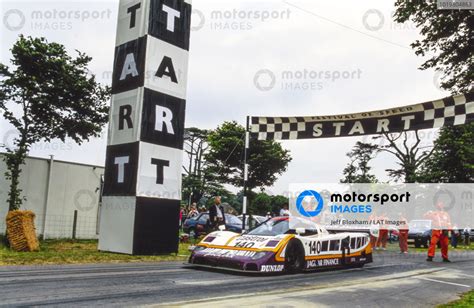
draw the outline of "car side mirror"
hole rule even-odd
[[[296,228],[296,230],[295,230],[298,235],[301,235],[305,233],[305,231],[306,233],[305,228]]]
[[[226,229],[225,225],[219,225],[218,228],[220,231],[225,231]]]

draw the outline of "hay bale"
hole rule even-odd
[[[31,211],[25,211],[17,210],[15,211],[10,211],[7,215],[6,221],[7,225],[7,235],[10,246],[13,250],[18,251],[35,251],[39,250],[39,243],[36,234],[34,223],[35,214]]]

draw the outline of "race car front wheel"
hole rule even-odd
[[[289,242],[286,248],[285,259],[285,271],[289,273],[293,273],[302,272],[304,265],[304,248],[299,240],[294,239]]]

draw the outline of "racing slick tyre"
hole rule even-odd
[[[294,239],[289,242],[286,248],[285,257],[285,263],[284,267],[286,272],[291,274],[300,272],[303,270],[305,261],[304,256],[304,249],[302,243],[298,240]]]

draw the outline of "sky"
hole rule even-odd
[[[409,44],[420,37],[413,23],[399,24],[393,23],[394,1],[367,0],[353,1],[292,0],[284,1],[234,0],[230,1],[194,0],[189,60],[186,126],[213,129],[225,121],[234,120],[244,125],[246,116],[310,116],[360,112],[395,107],[428,101],[450,95],[439,88],[439,75],[432,70],[421,71],[417,68],[427,59],[415,55]],[[9,50],[20,34],[46,38],[65,45],[70,54],[79,49],[93,58],[89,68],[101,83],[110,85],[116,33],[118,1],[40,1],[0,1],[0,63],[8,64],[11,55]],[[338,183],[348,159],[345,155],[357,141],[369,141],[371,137],[345,137],[343,138],[290,141],[282,141],[282,146],[291,151],[292,162],[274,185],[266,189],[269,193],[278,194],[286,192],[290,183]],[[69,140],[35,144],[29,154],[40,158],[54,155],[55,159],[104,166],[107,136],[105,127],[102,136],[80,146]],[[385,169],[396,167],[394,157],[382,153],[372,163],[373,171],[381,181],[387,180]],[[16,134],[4,119],[0,119],[0,143],[10,143]],[[429,146],[436,135],[435,130],[424,130],[422,136],[424,145]]]

